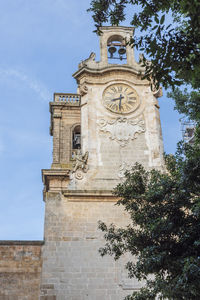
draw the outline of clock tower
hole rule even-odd
[[[64,299],[75,300],[119,300],[141,286],[136,280],[129,280],[124,265],[128,258],[125,257],[116,262],[110,257],[101,258],[98,252],[99,248],[105,244],[102,234],[98,229],[98,221],[101,220],[109,224],[113,223],[119,226],[127,226],[129,222],[128,216],[121,207],[114,206],[117,200],[112,194],[112,189],[124,179],[124,172],[138,162],[148,169],[154,168],[163,169],[163,146],[157,97],[161,96],[161,90],[152,90],[149,81],[141,79],[144,71],[140,63],[135,61],[133,48],[127,43],[133,35],[133,27],[102,27],[100,39],[100,61],[95,61],[95,54],[91,53],[88,59],[81,62],[78,69],[73,75],[77,82],[77,94],[54,94],[54,101],[50,103],[51,121],[50,133],[53,137],[53,162],[50,169],[42,171],[44,184],[45,218],[45,244],[43,248],[43,261],[40,300],[60,300]]]

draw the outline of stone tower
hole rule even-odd
[[[77,94],[54,94],[54,101],[50,103],[51,121],[50,133],[53,137],[53,162],[50,169],[42,171],[44,184],[45,218],[45,242],[42,255],[43,261],[40,294],[40,300],[119,300],[141,286],[137,281],[128,279],[124,266],[125,257],[116,262],[110,257],[100,258],[98,250],[105,243],[102,234],[98,229],[98,221],[101,220],[109,224],[113,223],[122,226],[127,226],[129,219],[123,209],[114,205],[117,199],[112,195],[112,190],[124,177],[124,171],[132,166],[136,162],[140,162],[148,169],[153,167],[161,169],[163,165],[163,146],[157,97],[161,95],[159,91],[152,92],[149,82],[141,79],[144,69],[135,61],[133,49],[125,42],[132,37],[133,28],[127,27],[102,27],[100,39],[101,58],[99,62],[95,62],[95,54],[91,53],[90,57],[79,64],[79,68],[73,75],[78,85]]]

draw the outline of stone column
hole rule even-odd
[[[61,118],[61,113],[54,113],[53,118],[53,151],[53,164],[59,164],[60,162],[60,136]]]

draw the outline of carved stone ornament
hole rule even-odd
[[[143,120],[131,120],[124,117],[120,117],[112,121],[106,121],[105,119],[101,119],[98,123],[101,131],[110,133],[110,139],[113,140],[117,141],[122,147],[126,146],[130,140],[134,140],[136,137],[136,135],[141,133],[145,131],[144,122]]]
[[[89,57],[90,58],[84,59],[86,60],[80,61],[82,62],[78,65],[79,69],[85,66],[90,66],[91,62],[93,64],[95,61],[96,54],[93,52],[92,51]]]
[[[158,86],[160,87],[156,87],[156,85],[153,81],[152,79],[151,81],[151,90],[153,94],[156,98],[158,98],[162,96],[163,96],[162,87]]]
[[[82,180],[83,178],[83,172],[81,170],[77,170],[77,172],[75,174],[75,178],[79,180]]]
[[[88,155],[89,155],[88,151],[83,155],[79,149],[75,155],[75,160],[74,167],[72,171],[72,173],[75,173],[75,178],[79,180],[83,179],[83,173],[86,173],[88,171],[88,167],[87,163],[88,159]]]
[[[153,95],[157,98],[162,97],[163,96],[162,87],[159,87],[157,90],[155,86],[154,85]]]
[[[83,96],[88,93],[88,88],[86,84],[83,84],[79,86],[79,93],[82,97]]]
[[[132,167],[133,166],[125,162],[123,162],[120,166],[118,174],[117,174],[120,179],[124,178],[125,176],[125,171],[130,171]]]

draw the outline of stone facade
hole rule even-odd
[[[52,169],[58,169],[56,168],[64,169],[68,169],[72,167],[72,162],[71,158],[72,154],[71,152],[72,148],[72,134],[74,127],[80,125],[80,101],[79,97],[72,94],[59,94],[61,95],[54,94],[54,100],[56,101],[50,103],[51,120],[50,133],[53,137],[53,158]]]
[[[141,287],[142,283],[129,279],[124,266],[127,260],[136,258],[125,256],[118,261],[114,261],[112,257],[101,257],[98,251],[105,243],[102,233],[98,228],[99,220],[122,227],[129,225],[129,219],[123,208],[115,205],[118,198],[112,195],[112,190],[116,185],[124,180],[124,172],[138,162],[142,163],[147,169],[155,168],[163,169],[163,145],[157,97],[161,96],[161,90],[152,91],[150,84],[147,80],[141,80],[144,70],[140,64],[135,61],[133,49],[126,42],[132,37],[133,29],[129,27],[101,27],[100,42],[101,58],[98,63],[93,52],[86,60],[81,62],[78,69],[73,75],[77,82],[77,94],[54,94],[54,101],[50,103],[51,122],[50,133],[53,137],[53,159],[51,168],[42,170],[42,175],[44,186],[45,218],[44,242],[41,259],[40,254],[41,246],[25,245],[2,245],[2,273],[7,271],[8,276],[2,275],[3,288],[0,293],[0,299],[69,300],[119,300]],[[114,53],[119,47],[119,63],[110,62],[109,53]],[[8,252],[8,260],[6,255],[5,248]],[[25,272],[28,279],[25,279]],[[42,269],[40,274],[41,262]]]
[[[101,60],[97,63],[93,52],[88,59],[79,64],[79,69],[73,75],[78,84],[79,106],[77,102],[69,101],[69,96],[65,96],[64,102],[62,95],[56,98],[50,104],[52,116],[51,129],[53,140],[54,161],[50,170],[43,170],[45,213],[45,244],[43,248],[43,261],[41,283],[40,300],[50,299],[65,300],[119,300],[141,287],[141,283],[128,279],[124,265],[129,257],[125,257],[115,262],[112,257],[101,257],[97,250],[106,243],[98,227],[98,221],[102,220],[108,224],[113,223],[119,226],[127,226],[130,220],[122,208],[115,205],[117,200],[112,194],[112,189],[124,179],[124,171],[132,166],[136,162],[141,162],[147,169],[156,168],[163,169],[163,147],[159,111],[159,106],[157,101],[160,91],[152,91],[149,82],[142,79],[143,68],[135,61],[133,50],[130,46],[125,44],[124,40],[131,37],[133,29],[128,27],[103,27],[100,39]],[[126,49],[126,62],[122,64],[109,63],[108,54],[108,46],[116,40]],[[70,155],[73,142],[73,127],[79,124],[81,125],[81,149],[77,149],[74,157]],[[112,99],[108,100],[109,92]],[[103,97],[107,92],[107,98]],[[132,93],[135,97],[129,97]]]
[[[23,242],[15,241],[1,241],[0,244],[0,300],[35,300],[39,298],[39,293],[41,270],[42,261],[41,258],[41,249],[43,242],[31,241],[21,241]]]

